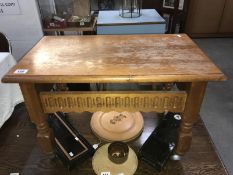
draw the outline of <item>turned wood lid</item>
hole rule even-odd
[[[102,112],[98,112],[94,113],[91,119],[91,123],[90,123],[92,131],[99,137],[104,140],[109,141],[124,141],[126,142],[136,138],[136,137],[140,135],[143,129],[144,123],[143,117],[140,112],[131,113],[129,112],[117,112],[113,111],[106,113]]]
[[[103,172],[110,172],[111,174],[112,175],[117,175],[121,174],[128,175],[132,175],[136,172],[138,165],[138,159],[134,151],[129,147],[129,151],[128,158],[125,163],[120,164],[116,164],[110,161],[108,157],[108,148],[109,144],[105,144],[96,151],[93,157],[92,161],[92,165],[94,172],[98,175],[100,175],[102,171]]]

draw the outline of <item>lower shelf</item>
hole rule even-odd
[[[18,105],[10,119],[4,125],[1,129],[0,135],[1,145],[0,154],[0,174],[9,174],[14,172],[18,172],[21,174],[34,174],[38,175],[61,174],[68,174],[67,169],[58,159],[51,158],[51,156],[43,154],[38,145],[36,139],[36,130],[34,125],[29,121],[25,106],[22,104]],[[191,149],[182,159],[181,161],[169,161],[166,166],[164,171],[160,173],[156,172],[152,167],[143,162],[139,162],[138,168],[135,174],[138,175],[164,175],[201,174],[218,174],[225,175],[227,174],[220,160],[217,155],[207,132],[201,120],[194,126],[193,133],[193,139]],[[70,114],[70,121],[74,127],[80,131],[89,142],[93,144],[98,142],[98,140],[91,132],[90,124],[91,113],[86,112],[84,113],[74,113]],[[135,150],[136,154],[141,146],[156,126],[158,122],[158,118],[155,113],[143,113],[144,117],[144,130],[141,136],[137,139],[128,144]],[[94,175],[94,171],[92,169],[91,159],[86,161],[79,167],[74,168],[70,173],[72,175],[77,174]],[[15,136],[19,134],[19,138]]]

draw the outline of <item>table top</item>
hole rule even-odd
[[[165,20],[161,17],[155,9],[142,9],[141,12],[142,15],[140,17],[136,18],[122,18],[119,14],[119,10],[107,11],[99,11],[98,19],[97,22],[97,26],[101,26],[112,25],[110,26],[117,25],[123,25],[142,24],[165,24]]]
[[[100,35],[78,36],[45,36],[22,58],[20,62],[7,73],[2,80],[4,82],[19,83],[23,82],[40,83],[115,83],[146,82],[184,82],[207,81],[216,81],[225,80],[225,76],[209,59],[188,36],[184,34],[180,35],[174,34],[167,35],[161,34],[153,35]],[[23,73],[14,73],[19,69],[23,69],[28,70]]]
[[[11,53],[8,52],[0,52],[0,63]]]
[[[0,81],[0,115],[0,129],[4,123],[9,119],[13,111],[15,106],[20,103],[23,102],[23,97],[19,87],[18,84],[2,84]],[[0,52],[0,79],[9,71],[11,67],[13,67],[16,63],[16,62],[13,56],[8,52]]]
[[[0,78],[2,78],[5,74],[15,62],[15,61],[12,55],[8,52],[0,52]],[[1,81],[0,83],[1,85]]]

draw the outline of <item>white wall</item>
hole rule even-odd
[[[15,15],[0,15],[0,31],[6,34],[7,36],[11,41],[13,52],[13,56],[18,60],[23,56],[42,38],[43,34],[42,27],[40,19],[40,15],[38,7],[36,0],[18,0],[21,11],[21,14]]]

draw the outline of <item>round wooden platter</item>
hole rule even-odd
[[[96,151],[92,159],[92,166],[94,171],[97,175],[101,175],[101,173],[106,172],[110,172],[111,175],[132,175],[136,172],[138,165],[138,159],[136,154],[129,146],[129,152],[127,161],[121,164],[116,164],[110,161],[108,157],[108,148],[109,144],[105,144]]]
[[[122,141],[127,142],[132,140],[136,138],[141,134],[143,130],[144,122],[143,117],[140,112],[131,113],[129,112],[117,112],[114,111],[106,113],[102,112],[97,112],[92,115],[91,122],[90,121],[91,128],[94,134],[98,137],[104,140],[109,142],[116,141]]]

